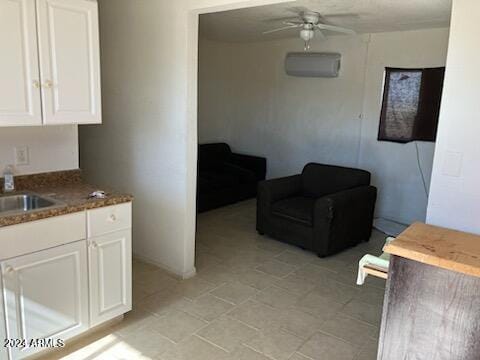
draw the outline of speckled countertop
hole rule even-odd
[[[23,223],[76,212],[133,201],[132,195],[119,193],[107,188],[100,188],[82,181],[81,175],[80,171],[75,170],[20,177],[16,180],[18,193],[26,192],[33,193],[59,201],[60,203],[54,207],[50,208],[37,210],[25,213],[20,213],[0,215],[0,228]],[[88,197],[92,192],[98,190],[104,190],[107,194],[106,199],[92,199]]]

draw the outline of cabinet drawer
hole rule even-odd
[[[85,211],[76,213],[15,225],[0,228],[0,260],[11,258],[50,248],[85,239],[86,235],[85,222],[86,224]]]
[[[131,203],[127,203],[123,204],[101,208],[87,211],[87,233],[89,238],[101,235],[120,230],[131,228],[132,224],[131,219],[132,216],[131,211]]]

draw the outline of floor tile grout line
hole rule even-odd
[[[312,360],[316,360],[302,353],[298,350],[291,356],[295,355],[295,353],[299,353],[301,356],[306,358],[307,359]],[[326,360],[328,360],[327,358]]]
[[[210,292],[211,293],[207,293],[209,294],[213,297],[217,299],[227,303],[234,306],[234,307],[238,305],[238,304],[232,302],[228,300],[215,295]]]
[[[253,326],[243,321],[232,316],[227,314],[224,314],[230,319],[236,321],[242,324],[243,325],[248,327],[256,331],[261,331],[261,329]]]
[[[379,329],[379,326],[373,324],[360,319],[354,317],[348,314],[344,313],[340,313],[341,315],[346,317],[352,320],[354,320],[364,324],[365,325],[372,327],[376,329]]]
[[[241,344],[244,346],[257,353],[262,355],[268,359],[273,360],[278,360],[274,358],[265,354],[264,352],[259,351],[256,349],[252,347],[247,344]]]
[[[326,335],[341,341],[352,346],[356,348],[363,348],[364,344],[361,345],[355,344],[334,334],[328,332],[324,330],[318,329],[320,330],[317,330],[316,334],[321,334]]]
[[[217,348],[229,354],[231,353],[231,352],[217,344],[203,337],[197,333],[193,333],[195,334],[190,335],[196,337],[203,341],[204,341]]]

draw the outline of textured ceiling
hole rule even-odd
[[[262,32],[280,27],[286,19],[295,18],[295,14],[306,8],[318,12],[323,16],[326,23],[347,27],[361,33],[381,32],[444,27],[449,26],[451,7],[451,0],[300,0],[292,2],[202,15],[200,19],[200,35],[209,39],[221,41],[242,42],[269,40],[294,37],[298,37],[298,30],[289,30],[263,36]]]

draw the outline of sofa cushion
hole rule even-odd
[[[314,163],[311,163],[306,165],[302,173],[302,181],[303,193],[305,196],[316,197],[321,197],[325,195],[330,194],[354,188],[360,186],[368,186],[370,183],[370,173],[364,170],[330,165],[326,165]]]
[[[239,183],[245,184],[248,183],[255,183],[257,182],[255,173],[254,172],[250,170],[233,164],[227,163],[225,163],[223,167],[221,169],[222,172],[227,173],[236,177]]]
[[[221,189],[227,188],[231,188],[239,185],[240,181],[238,177],[234,174],[226,172],[214,171],[201,171],[199,174],[199,180],[198,182],[200,190],[205,191],[215,191]]]
[[[272,204],[272,214],[291,220],[303,223],[312,226],[313,224],[313,212],[315,201],[316,199],[310,197],[302,196],[298,196],[296,197],[292,197],[280,200]]]

